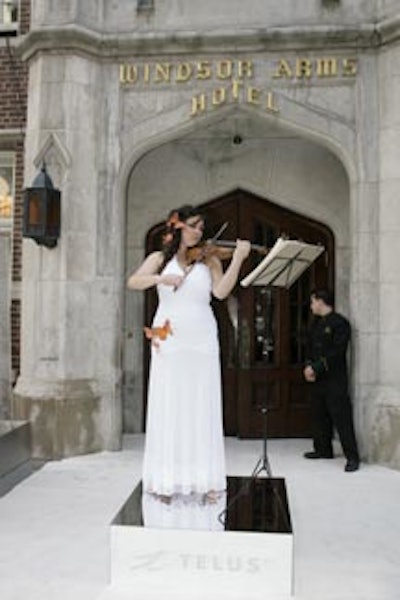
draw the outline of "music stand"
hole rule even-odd
[[[279,237],[271,250],[265,257],[240,283],[243,288],[252,285],[282,287],[288,289],[301,275],[324,251],[324,246],[308,244],[297,240],[290,240]],[[226,516],[229,510],[241,495],[248,493],[250,483],[264,471],[268,477],[272,480],[272,472],[267,453],[267,407],[265,402],[261,409],[263,417],[263,454],[258,460],[252,472],[249,482],[243,486],[231,500],[226,508],[218,517],[219,521],[223,524],[222,517]],[[286,519],[286,514],[281,499],[274,486],[272,486],[273,492],[276,497]]]
[[[252,272],[249,273],[240,283],[243,288],[252,285],[282,287],[289,288],[300,276],[320,255],[324,250],[324,246],[308,244],[297,240],[290,240],[279,237],[271,250]],[[251,477],[256,477],[264,470],[269,477],[273,477],[267,454],[267,407],[265,404],[261,409],[263,416],[263,454],[256,464]]]
[[[251,272],[239,283],[244,287],[251,285],[283,287],[288,289],[300,276],[320,255],[324,250],[324,246],[308,244],[297,240],[289,240],[279,237],[271,250],[252,272]]]

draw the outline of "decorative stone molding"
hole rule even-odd
[[[44,161],[48,171],[51,175],[55,187],[61,186],[67,169],[71,163],[71,157],[68,151],[55,133],[51,133],[47,138],[45,142],[33,161],[36,168],[39,170]]]
[[[400,34],[400,15],[392,18],[383,20],[383,21],[377,24],[377,36],[379,37],[379,41],[380,45],[392,43],[398,41]]]
[[[381,25],[364,24],[360,26],[329,25],[313,26],[309,27],[299,26],[266,28],[216,31],[167,31],[135,32],[115,34],[103,34],[75,25],[68,25],[64,27],[49,27],[33,30],[22,39],[18,47],[19,54],[23,60],[30,60],[36,53],[51,50],[80,52],[99,57],[114,58],[139,54],[156,55],[160,53],[180,54],[194,52],[217,52],[233,46],[236,52],[257,52],[271,50],[315,50],[329,47],[330,51],[344,47],[356,49],[376,47],[381,43]],[[389,33],[392,42],[400,36],[400,27],[397,19],[386,20],[383,31]]]

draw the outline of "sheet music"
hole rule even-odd
[[[276,242],[271,250],[255,269],[246,276],[240,283],[244,288],[250,285],[260,285],[264,286],[269,285],[289,288],[300,276],[320,255],[324,250],[324,246],[309,244],[295,240],[286,240],[280,237]]]

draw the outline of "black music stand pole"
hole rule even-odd
[[[240,282],[243,287],[253,285],[282,287],[288,289],[300,276],[318,257],[325,249],[321,246],[308,244],[294,240],[286,240],[279,237],[273,248],[255,269]],[[228,512],[241,496],[249,492],[250,486],[261,473],[265,472],[267,477],[272,480],[272,472],[267,453],[267,407],[265,402],[260,410],[263,416],[263,452],[256,464],[251,476],[230,501],[225,510],[217,517],[224,526]],[[287,522],[287,518],[284,507],[273,481],[271,481],[272,490],[277,499],[278,506]]]
[[[267,415],[268,409],[264,404],[261,409],[261,412],[263,416],[263,452],[261,456],[256,464],[251,476],[252,479],[257,477],[264,471],[269,478],[272,478],[272,472],[267,453]]]

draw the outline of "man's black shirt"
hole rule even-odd
[[[351,328],[347,319],[334,311],[322,317],[315,317],[310,328],[307,352],[306,364],[311,365],[316,375],[318,381],[342,378],[347,379],[347,370],[346,353],[351,334]]]

